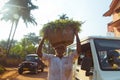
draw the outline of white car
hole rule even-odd
[[[81,45],[82,51],[81,55],[84,55],[84,57],[79,57],[79,58],[75,63],[73,67],[74,67],[74,80],[120,80],[120,38],[110,37],[102,37],[98,36],[100,37],[89,37],[82,40],[81,41]]]

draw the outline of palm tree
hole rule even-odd
[[[65,15],[67,14],[61,14],[63,15],[59,15],[60,19],[67,19],[70,18]]]
[[[0,12],[0,14],[2,14],[1,20],[10,21],[11,21],[12,24],[8,39],[8,44],[7,48],[8,52],[7,53],[8,55],[11,47],[11,44],[14,38],[14,37],[17,27],[19,20],[22,18],[24,22],[26,25],[27,27],[28,25],[28,23],[32,23],[33,25],[37,25],[37,21],[36,23],[35,19],[31,13],[31,10],[37,9],[38,7],[34,5],[33,5],[31,0],[10,0],[6,3],[5,4]],[[13,29],[14,26],[14,31]],[[13,35],[12,33],[13,30]],[[10,39],[11,37],[11,41]]]

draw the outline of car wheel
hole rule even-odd
[[[23,73],[23,71],[20,67],[20,69],[18,69],[18,73],[21,74]]]
[[[41,68],[41,72],[44,72],[44,70],[45,69]]]
[[[36,68],[34,71],[35,75],[36,74],[38,73],[38,69]]]

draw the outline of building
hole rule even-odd
[[[106,17],[111,16],[112,17],[112,21],[108,23],[107,29],[108,31],[108,33],[113,33],[115,37],[120,37],[120,0],[112,0],[112,2],[111,2],[109,10],[105,13],[102,15]]]

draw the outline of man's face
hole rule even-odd
[[[58,56],[62,56],[66,50],[66,47],[64,46],[60,46],[56,48],[55,49],[56,53]]]

